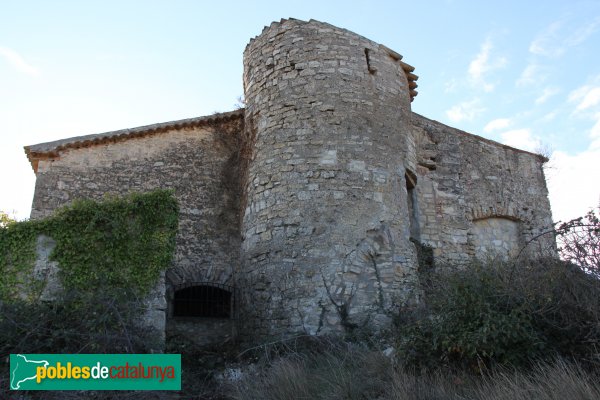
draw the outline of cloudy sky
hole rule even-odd
[[[555,221],[571,219],[600,204],[600,1],[389,1],[277,1],[216,2],[171,0],[35,1],[0,0],[0,138],[3,151],[0,160],[0,208],[20,219],[28,218],[36,178],[23,152],[23,145],[233,110],[242,93],[242,52],[250,37],[258,35],[264,25],[281,18],[317,19],[348,29],[400,52],[419,76],[419,94],[412,105],[414,111],[447,124],[522,149],[551,155],[546,171]]]

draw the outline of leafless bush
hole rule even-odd
[[[580,266],[583,270],[600,278],[600,209],[591,210],[584,216],[559,224],[556,228],[556,233],[558,248],[562,258]]]

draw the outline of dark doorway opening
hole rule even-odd
[[[232,292],[226,285],[196,284],[192,284],[175,290],[173,301],[173,317],[192,317],[215,318],[232,318]]]

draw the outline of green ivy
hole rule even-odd
[[[110,198],[104,201],[79,200],[59,210],[52,216],[42,220],[12,223],[0,230],[0,299],[14,298],[17,293],[29,292],[27,296],[32,296],[41,289],[28,283],[37,280],[31,279],[35,258],[36,238],[41,234],[51,237],[57,243],[49,259],[59,262],[61,282],[66,290],[88,291],[101,287],[108,287],[135,295],[144,295],[157,281],[161,273],[170,265],[175,246],[175,239],[178,223],[178,205],[171,191],[158,190],[150,193],[136,193],[120,198]]]
[[[12,222],[0,229],[0,300],[4,299],[13,298],[20,294],[24,297],[29,298],[34,297],[39,291],[39,285],[33,285],[29,284],[34,262],[36,257],[35,246],[37,234],[42,224],[37,221],[25,221],[21,222]]]

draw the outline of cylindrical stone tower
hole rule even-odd
[[[242,263],[238,284],[243,294],[241,313],[247,330],[259,335],[274,335],[301,332],[316,334],[364,325],[374,327],[385,326],[398,304],[409,299],[416,279],[416,255],[410,236],[406,175],[414,176],[415,153],[410,121],[413,68],[400,61],[401,56],[387,48],[346,30],[316,21],[283,20],[268,27],[248,45],[244,53],[245,123],[245,206],[242,229]]]

